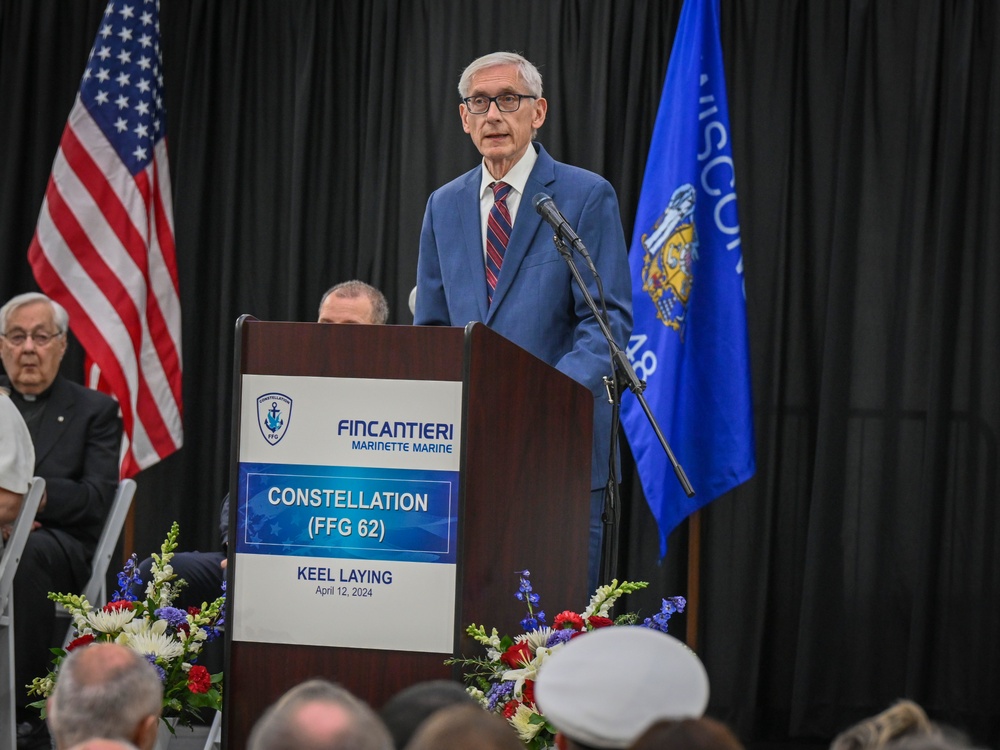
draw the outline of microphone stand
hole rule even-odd
[[[567,264],[572,275],[609,346],[613,370],[613,377],[605,376],[604,380],[612,410],[612,429],[609,479],[605,491],[605,508],[602,517],[605,526],[600,573],[602,581],[606,583],[617,577],[617,564],[619,544],[620,504],[620,491],[616,477],[615,458],[617,454],[621,385],[625,386],[636,396],[684,491],[688,497],[693,497],[695,492],[660,428],[643,394],[646,383],[638,378],[626,354],[618,345],[611,331],[605,315],[598,307],[572,258],[572,253],[558,232],[552,237],[556,248]],[[584,258],[601,291],[603,309],[603,291],[598,273],[582,242],[573,245]]]

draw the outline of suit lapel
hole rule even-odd
[[[57,377],[42,416],[37,435],[37,440],[34,446],[36,466],[40,465],[46,456],[62,437],[74,416],[74,402],[70,391],[62,377]]]
[[[541,216],[534,209],[532,202],[535,195],[554,181],[554,162],[541,145],[538,143],[538,158],[525,185],[525,190],[520,200],[518,211],[496,289],[493,296],[493,303],[485,320],[488,324],[502,302],[512,284],[522,262],[532,246],[532,242],[542,222]]]
[[[487,317],[488,309],[482,229],[480,214],[480,201],[479,188],[481,184],[481,167],[477,167],[468,174],[458,194],[455,209],[460,219],[462,235],[460,246],[463,252],[468,278],[481,280],[481,284],[473,286],[479,313],[479,319],[485,321]]]

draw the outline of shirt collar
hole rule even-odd
[[[519,195],[523,195],[527,181],[538,157],[534,144],[529,144],[529,147],[521,158],[508,172],[501,180],[512,187]],[[496,181],[489,172],[483,162],[481,169],[482,177],[480,191],[480,199],[484,198],[488,192],[492,198],[492,183]]]

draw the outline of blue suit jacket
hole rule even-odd
[[[587,387],[595,397],[594,438],[591,473],[591,488],[603,487],[608,477],[611,412],[602,378],[612,372],[608,345],[565,263],[553,244],[551,227],[533,210],[532,199],[539,192],[547,192],[586,245],[603,283],[611,330],[620,347],[625,347],[632,327],[630,272],[617,198],[612,186],[597,174],[554,161],[537,142],[538,158],[526,184],[503,263],[492,306],[488,306],[480,212],[481,165],[433,192],[428,200],[421,233],[414,324],[462,326],[478,320]],[[595,281],[583,261],[573,254],[594,299],[599,300]]]

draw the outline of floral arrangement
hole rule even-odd
[[[608,585],[598,587],[586,608],[581,612],[563,611],[554,618],[551,626],[547,625],[545,612],[537,608],[541,598],[532,589],[529,570],[519,572],[520,582],[515,597],[527,605],[527,615],[520,623],[525,632],[514,637],[500,636],[495,627],[488,635],[484,626],[473,624],[466,629],[466,633],[486,649],[486,658],[451,659],[446,663],[462,665],[469,692],[486,710],[502,715],[516,731],[521,741],[529,748],[536,750],[555,746],[555,729],[540,712],[534,701],[534,681],[545,660],[570,640],[600,628],[615,626],[643,626],[667,632],[667,624],[673,614],[684,610],[686,602],[682,596],[662,599],[662,610],[640,623],[638,614],[628,613],[612,619],[609,612],[622,595],[646,588],[647,582],[619,582],[615,579]]]
[[[44,677],[34,679],[28,693],[42,698],[32,705],[44,711],[46,698],[52,694],[58,678],[60,664],[71,650],[96,642],[115,642],[129,647],[141,654],[155,667],[163,683],[163,719],[173,732],[175,722],[190,727],[202,709],[222,709],[222,673],[212,674],[197,662],[205,643],[217,638],[225,617],[225,583],[221,595],[213,602],[183,611],[173,606],[173,601],[186,582],[175,575],[170,563],[177,545],[178,524],[174,522],[158,554],[152,554],[151,579],[145,587],[145,599],[139,599],[133,592],[142,590],[137,568],[137,555],[133,553],[118,576],[118,588],[107,605],[96,609],[84,598],[78,595],[50,593],[49,598],[65,608],[74,620],[75,637],[64,649],[52,649],[55,656],[52,671]]]

